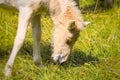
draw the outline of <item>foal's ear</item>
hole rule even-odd
[[[78,30],[84,30],[84,27],[91,23],[92,22],[86,22],[88,21],[84,22],[78,22],[77,25]]]
[[[82,23],[84,24],[83,25],[84,27],[91,23],[91,22],[86,21]]]
[[[92,22],[86,22],[88,21],[84,22],[79,22],[71,21],[69,26],[69,30],[74,30],[72,29],[80,30],[84,30],[84,27],[91,23]]]

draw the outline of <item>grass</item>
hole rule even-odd
[[[33,41],[31,35],[31,29],[29,25],[28,30],[28,31],[26,39],[24,44],[22,48],[16,58],[13,68],[12,77],[8,80],[120,80],[120,8],[114,8],[112,9],[104,10],[98,9],[94,12],[89,10],[84,14],[83,13],[84,20],[90,21],[92,23],[88,26],[87,26],[85,30],[80,33],[81,35],[77,41],[74,47],[69,59],[66,63],[62,65],[58,65],[51,62],[50,58],[51,52],[50,47],[51,35],[53,26],[51,21],[48,16],[43,15],[42,20],[42,29],[43,35],[42,33],[41,48],[41,53],[43,58],[44,68],[39,68],[34,65],[32,58],[32,47]],[[17,17],[18,13],[1,9],[0,10],[0,80],[6,80],[3,74],[3,70],[11,51],[17,27]],[[82,7],[89,6],[87,5],[91,5],[94,3],[93,0],[85,0],[87,1],[81,0]]]

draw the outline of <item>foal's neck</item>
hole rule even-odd
[[[0,4],[5,4],[11,1],[9,0],[0,0]]]
[[[5,0],[0,0],[0,4],[4,4],[5,2]]]
[[[52,18],[53,18],[53,21],[56,21],[57,18],[59,19],[62,15],[65,15],[65,12],[67,15],[66,16],[68,16],[69,17],[69,15],[71,16],[74,16],[77,20],[82,21],[82,16],[81,16],[81,13],[77,5],[74,0],[56,0],[57,6],[56,5],[53,7],[54,10],[53,10],[53,15]],[[71,14],[69,14],[68,12],[70,12]],[[54,0],[53,0],[54,1]],[[68,14],[67,14],[68,13]]]
[[[57,16],[64,12],[65,12],[67,6],[70,6],[71,1],[69,0],[51,0],[49,4],[49,7],[50,13],[52,17]],[[53,3],[54,3],[54,4],[53,5]]]

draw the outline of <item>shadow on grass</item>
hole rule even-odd
[[[0,46],[0,60],[2,60],[10,54],[11,47],[7,47],[5,48]]]
[[[73,67],[77,66],[81,66],[85,64],[86,63],[90,63],[94,65],[98,63],[99,61],[99,59],[91,54],[87,55],[87,54],[81,51],[75,50],[73,50],[70,55],[68,60],[66,60],[68,61],[61,65],[64,67],[69,66],[73,66]],[[42,60],[44,64],[44,65],[48,65],[54,62],[53,61],[51,58],[51,53],[52,55],[51,48],[50,44],[45,42],[41,42],[41,49],[40,47],[41,52]],[[21,51],[26,51],[22,53],[27,53],[31,55],[32,57],[32,52],[33,48],[32,50],[32,45],[29,45],[28,47],[28,43],[26,47],[25,45],[27,44],[25,44],[22,49],[24,49]]]
[[[69,66],[76,67],[78,67],[84,65],[85,63],[89,63],[94,65],[98,63],[99,61],[99,59],[91,54],[88,54],[88,55],[82,51],[78,51],[76,50],[72,52],[68,60],[67,64],[69,64]],[[66,64],[66,63],[65,62],[65,64]]]
[[[41,41],[40,46],[40,51],[43,63],[46,64],[51,62],[51,48],[50,43],[45,42]],[[21,53],[26,53],[22,55],[29,55],[33,57],[33,43],[29,44],[29,42],[26,42],[21,49]]]
[[[86,55],[87,54],[81,51],[75,50],[70,54],[68,61],[63,64],[62,65],[62,66],[67,68],[69,66],[76,67],[84,65],[86,63],[90,63],[94,65],[98,63],[99,61],[100,60],[96,57],[91,55],[92,54]],[[42,42],[41,45],[41,49],[40,47],[41,52],[42,60],[45,66],[46,65],[47,66],[48,65],[54,62],[53,61],[51,58],[51,47],[49,43]],[[32,45],[33,47],[33,45],[26,42],[23,46],[20,51],[21,54],[19,54],[24,56],[25,55],[30,55],[32,58],[33,53],[32,55],[33,51],[32,47],[33,49]],[[6,54],[7,57],[5,58],[9,57],[10,54],[5,51],[2,52],[6,52],[7,55]],[[1,57],[1,60],[3,58],[4,60],[4,57]],[[4,56],[3,54],[2,56]]]

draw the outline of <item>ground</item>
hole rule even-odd
[[[86,27],[85,30],[80,32],[80,36],[75,45],[72,51],[68,61],[62,65],[55,64],[52,62],[50,57],[51,53],[50,47],[51,35],[53,27],[52,28],[53,25],[51,21],[47,15],[43,15],[42,20],[42,30],[41,51],[42,56],[44,65],[44,68],[39,68],[33,63],[32,56],[32,46],[33,42],[31,34],[31,28],[29,25],[27,35],[25,42],[23,46],[19,52],[16,58],[13,68],[12,77],[8,80],[120,80],[120,8],[116,7],[109,9],[97,8],[94,12],[94,6],[93,8],[94,0],[81,0],[82,13],[83,13],[84,20],[90,21],[92,23]],[[12,47],[17,27],[17,17],[18,13],[16,12],[0,9],[0,80],[6,80],[3,74],[3,70],[6,63],[9,57]]]

